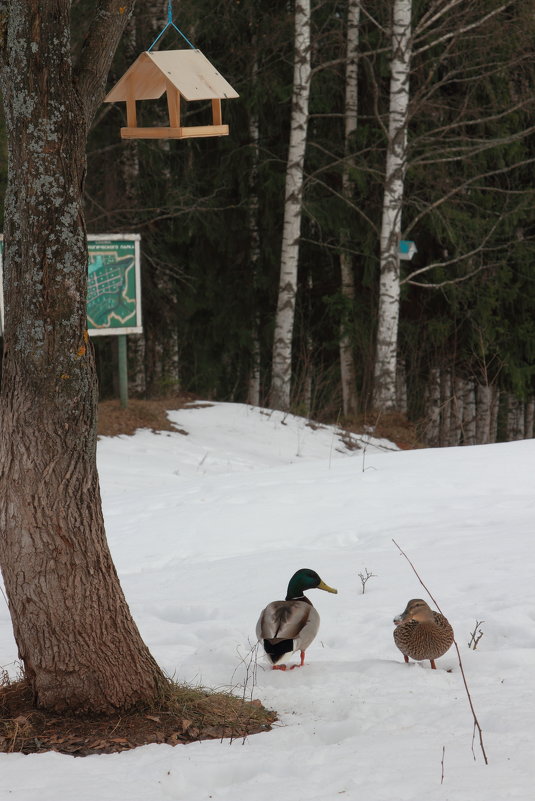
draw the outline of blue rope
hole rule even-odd
[[[147,53],[150,52],[166,31],[169,27],[173,27],[180,35],[192,49],[196,49],[195,47],[189,40],[185,35],[174,23],[172,17],[172,0],[168,0],[167,17],[167,23],[163,29],[148,49]]]

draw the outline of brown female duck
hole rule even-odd
[[[417,661],[430,660],[432,670],[436,669],[435,660],[445,654],[452,644],[454,639],[454,632],[447,619],[441,614],[432,610],[423,599],[412,599],[408,603],[404,611],[393,619],[396,627],[393,633],[395,643],[399,650],[403,653],[405,662],[409,662],[409,657]]]

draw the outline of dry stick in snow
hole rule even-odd
[[[453,642],[457,653],[458,662],[474,723],[473,738],[474,740],[476,729],[478,730],[480,746],[485,764],[489,764],[483,741],[483,737],[482,730],[477,717],[470,692],[468,686],[465,674],[458,645],[455,638]],[[422,580],[414,565],[407,555],[393,538],[391,539],[394,544],[409,563],[420,583],[424,588],[440,613],[443,614],[438,603]],[[474,756],[474,760],[476,759],[472,741],[472,751]]]

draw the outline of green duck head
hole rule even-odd
[[[286,600],[289,600],[302,597],[304,592],[310,589],[317,588],[332,593],[337,593],[336,589],[332,588],[325,584],[316,572],[310,569],[303,568],[297,571],[292,577],[288,585]]]

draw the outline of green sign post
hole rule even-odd
[[[89,253],[88,274],[87,323],[89,336],[118,335],[119,382],[121,406],[126,407],[128,400],[127,352],[127,334],[142,333],[141,305],[140,258],[140,234],[115,234],[113,235],[88,235],[88,249]],[[3,333],[3,291],[0,291],[0,333]],[[0,235],[0,290],[2,277],[3,236]]]

